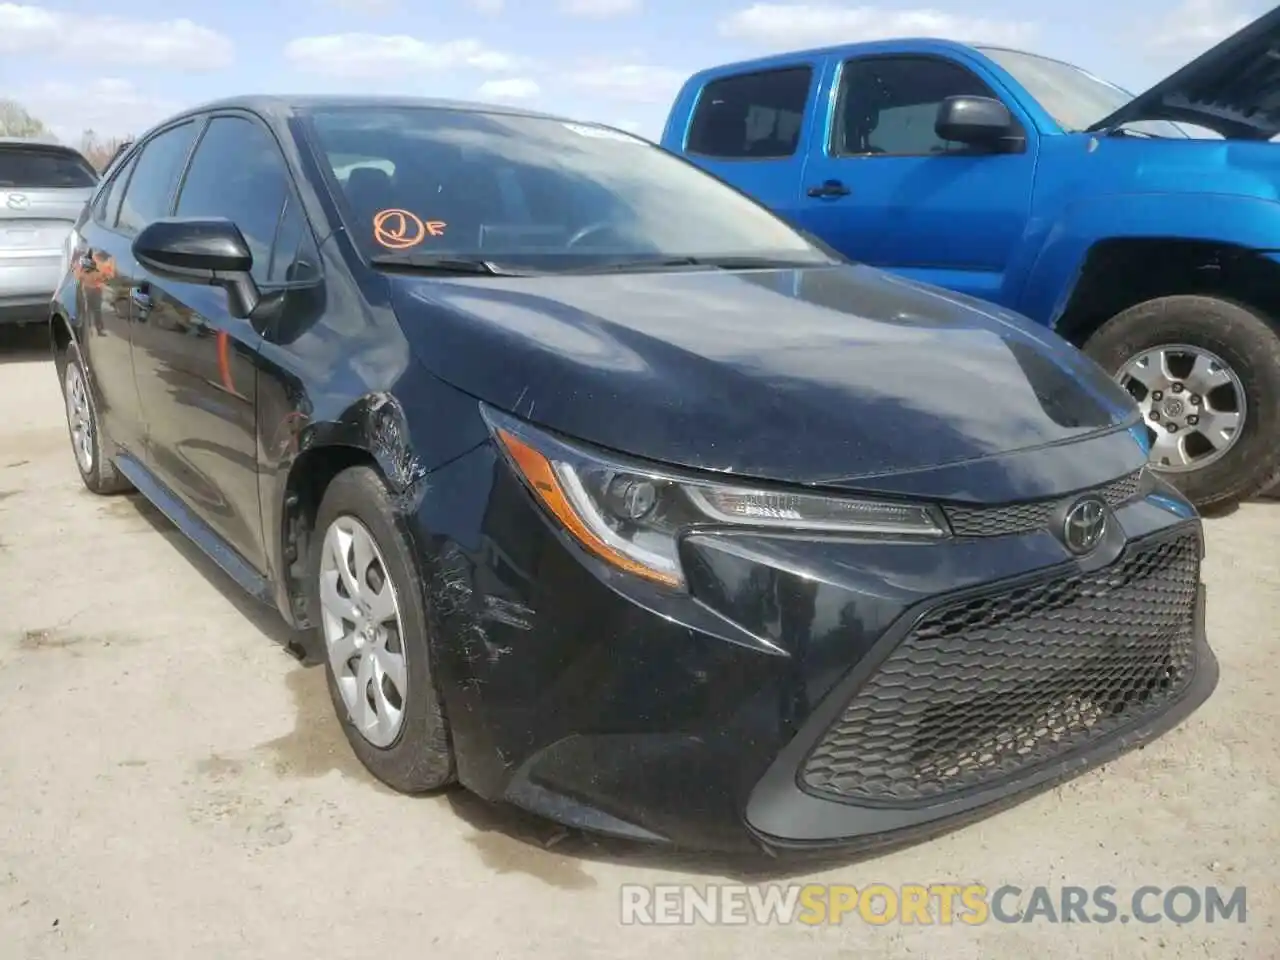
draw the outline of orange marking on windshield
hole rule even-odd
[[[387,209],[376,214],[373,221],[374,238],[380,245],[393,250],[409,249],[420,244],[429,236],[437,237],[444,235],[447,225],[444,221],[424,221],[412,212],[401,209]]]

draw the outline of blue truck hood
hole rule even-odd
[[[1154,120],[1179,121],[1207,128],[1229,139],[1269,140],[1280,134],[1280,72],[1275,65],[1280,52],[1280,6],[1234,34],[1091,127],[1093,131],[1112,129],[1122,123]]]
[[[668,464],[804,483],[820,483],[930,468],[1058,444],[1119,430],[1135,421],[1133,402],[1097,366],[1055,335],[996,307],[859,266],[733,272],[710,270],[526,277],[440,278],[390,275],[394,308],[419,360],[436,377],[507,412],[583,441]]]

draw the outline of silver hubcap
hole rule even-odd
[[[81,470],[87,474],[92,470],[94,458],[94,439],[92,414],[85,381],[77,363],[68,363],[65,376],[64,391],[67,417],[74,452]]]
[[[1230,450],[1238,440],[1247,412],[1244,388],[1238,376],[1220,357],[1202,348],[1176,344],[1151,349],[1129,360],[1120,370],[1116,380],[1138,401],[1151,439],[1151,465],[1161,471],[1179,473],[1202,468],[1218,460]]]
[[[395,742],[403,725],[407,693],[407,672],[404,652],[402,619],[396,593],[381,553],[370,531],[356,518],[344,515],[333,522],[325,533],[319,576],[323,628],[330,664],[351,722],[372,745],[385,748]]]

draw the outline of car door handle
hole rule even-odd
[[[135,306],[144,314],[152,308],[152,299],[149,293],[141,287],[133,287],[130,291],[130,298]]]
[[[839,180],[828,180],[820,185],[811,187],[807,191],[809,197],[818,198],[836,198],[849,195],[852,191]]]

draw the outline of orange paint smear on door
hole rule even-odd
[[[223,387],[230,393],[236,393],[231,374],[230,363],[230,351],[229,336],[227,332],[221,330],[217,336],[218,364]]]

